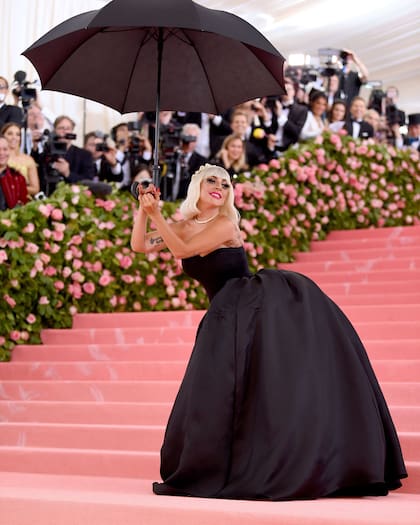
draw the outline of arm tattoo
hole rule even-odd
[[[152,236],[149,240],[150,243],[153,247],[153,245],[162,243],[163,241],[162,237],[158,237],[154,238]]]

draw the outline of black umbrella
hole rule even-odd
[[[156,111],[154,166],[154,183],[158,181],[159,110],[177,110],[203,112],[218,114],[239,103],[266,95],[277,95],[284,92],[283,66],[284,58],[259,31],[242,19],[230,13],[206,8],[190,0],[114,0],[101,9],[77,15],[54,28],[23,52],[37,70],[44,89],[73,94],[99,102],[123,113],[138,111]]]

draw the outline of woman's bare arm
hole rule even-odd
[[[221,246],[228,243],[237,238],[237,226],[230,219],[225,216],[220,216],[206,226],[205,228],[186,240],[165,219],[162,215],[159,208],[158,202],[151,194],[146,194],[141,197],[142,207],[152,220],[164,244],[176,258],[185,258],[196,255],[208,253]]]

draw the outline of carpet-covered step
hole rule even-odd
[[[180,311],[138,312],[96,313],[82,314],[76,314],[73,318],[73,322],[72,327],[80,329],[84,328],[101,327],[107,328],[148,327],[196,328],[205,313],[205,310],[178,310]]]
[[[172,403],[140,402],[132,402],[128,401],[120,402],[70,401],[0,401],[0,422],[57,423],[108,424],[112,421],[116,425],[128,424],[133,425],[166,425],[172,407]],[[401,430],[417,430],[411,426]],[[408,414],[405,418],[410,419]]]
[[[152,479],[159,480],[159,473],[160,459],[158,449],[153,452],[132,450],[77,449],[72,446],[68,448],[44,447],[17,447],[1,446],[0,451],[0,471],[43,473],[91,476],[101,476]]]
[[[63,448],[23,447],[6,447],[0,447],[0,464],[3,471],[75,475],[90,476],[101,476],[150,479],[155,480],[160,479],[159,472],[160,461],[158,452],[145,452],[118,450]],[[406,466],[410,477],[403,481],[403,487],[399,491],[407,493],[420,492],[420,462],[414,461],[406,461]]]
[[[394,239],[399,237],[414,236],[420,238],[420,226],[403,226],[380,228],[366,228],[355,230],[335,230],[330,232],[327,239],[329,243],[336,240],[363,239],[370,239],[387,238]]]
[[[163,341],[167,343],[190,343],[194,341],[196,333],[196,327],[154,327],[143,326],[139,327],[117,328],[92,328],[70,329],[48,329],[42,331],[41,337],[44,344],[60,344],[60,342],[68,344],[75,343],[96,343],[100,344],[115,343],[115,344],[130,343],[144,344],[157,343]]]
[[[354,300],[356,296],[365,296],[381,294],[385,291],[387,292],[388,300],[387,302],[391,302],[393,296],[408,293],[420,293],[420,280],[416,281],[403,281],[399,280],[395,281],[370,282],[366,280],[363,282],[348,282],[344,274],[341,282],[329,283],[324,280],[317,283],[322,289],[326,293],[331,297],[340,296],[350,297],[350,300]]]
[[[334,248],[334,245],[329,244],[322,251],[298,252],[295,257],[296,262],[317,261],[335,260],[340,261],[346,261],[377,258],[382,258],[387,259],[391,257],[400,258],[414,257],[417,258],[420,256],[420,248],[418,243],[416,246],[392,246],[388,248],[382,247],[382,248],[356,247],[352,249],[340,249]]]
[[[194,343],[196,332],[195,328],[182,328],[174,329],[166,327],[162,329],[143,327],[139,328],[131,328],[77,329],[69,330],[52,329],[44,330],[41,335],[44,344],[59,344],[61,340],[67,344],[77,343],[120,344],[135,343],[139,345],[162,341],[177,343]],[[403,339],[411,339],[420,337],[420,324],[415,321],[377,321],[373,322],[357,322],[356,327],[362,339],[396,337]]]
[[[395,269],[370,271],[371,270],[349,272],[333,271],[323,272],[325,271],[318,272],[310,270],[304,273],[309,277],[318,283],[324,283],[331,284],[344,281],[352,283],[355,282],[368,282],[372,283],[377,282],[385,282],[389,281],[394,282],[412,282],[413,285],[418,284],[416,290],[420,290],[420,268],[416,268],[405,271]]]
[[[122,451],[126,450],[146,452],[157,452],[160,448],[163,440],[165,425],[119,425],[112,422],[105,424],[38,423],[20,423],[14,422],[0,423],[0,447],[17,447],[95,449]],[[418,457],[420,461],[420,452]]]
[[[24,381],[20,380],[16,381],[11,380],[2,382],[0,389],[0,400],[43,401],[90,401],[103,402],[107,401],[118,402],[173,402],[179,387],[179,381],[93,381],[48,381],[42,380]],[[420,405],[420,381],[418,382],[382,382],[381,387],[389,404],[412,406]]]
[[[408,271],[420,269],[420,257],[411,257],[399,258],[391,257],[387,259],[374,257],[367,259],[353,260],[347,261],[337,260],[313,261],[290,263],[282,263],[281,268],[287,270],[295,271],[304,274],[309,271],[318,272],[369,272],[389,270]]]
[[[105,402],[83,401],[14,401],[0,401],[0,422],[43,423],[94,424],[107,424],[111,421],[118,425],[166,425],[172,407],[172,403],[136,402]],[[407,406],[391,405],[389,408],[398,431],[415,432],[420,432],[420,406]]]
[[[103,449],[106,454],[108,450],[119,451],[134,451],[149,452],[158,451],[163,441],[165,426],[130,425],[102,424],[36,423],[23,423],[9,422],[0,424],[0,451],[2,447],[33,448],[60,448],[89,449],[96,450]],[[405,432],[401,431],[398,433],[405,460],[420,461],[420,432]]]
[[[156,361],[125,361],[121,360],[115,361],[83,361],[66,363],[62,362],[17,363],[13,362],[8,365],[7,380],[34,380],[38,379],[51,381],[72,380],[88,381],[93,380],[131,380],[154,381],[176,380],[180,382],[184,374],[186,366],[185,360],[177,361],[166,361],[162,360]]]
[[[134,343],[122,344],[107,344],[97,345],[93,343],[85,343],[79,344],[75,343],[68,345],[51,344],[47,345],[19,345],[13,351],[13,363],[29,362],[60,361],[68,362],[73,361],[130,361],[139,360],[143,361],[150,360],[189,360],[193,347],[191,343],[169,344],[163,343],[145,344],[139,345]],[[418,339],[369,339],[362,341],[371,359],[413,359],[420,358],[420,343]],[[0,364],[0,378],[2,373]]]
[[[68,362],[42,362],[29,364],[25,363],[11,363],[8,367],[7,380],[32,380],[67,381],[77,380],[81,381],[102,380],[130,380],[155,381],[176,380],[180,382],[185,372],[186,364],[185,360],[177,361],[121,361],[95,362],[90,361]],[[420,378],[420,359],[414,360],[390,359],[386,360],[372,360],[372,364],[379,381],[415,381]]]
[[[16,347],[13,351],[13,363],[33,361],[81,361],[88,360],[93,362],[98,361],[132,361],[139,360],[143,361],[150,360],[152,361],[159,360],[173,361],[178,360],[187,360],[191,354],[193,346],[191,342],[179,343],[171,343],[157,342],[159,343],[135,344],[137,343],[117,344],[76,343],[63,345],[57,344],[33,345],[21,345]],[[0,364],[0,378],[1,376],[1,362]]]
[[[417,248],[420,235],[404,236],[406,235],[400,237],[380,238],[336,239],[329,242],[321,241],[315,241],[311,243],[311,251],[315,253],[319,252],[335,250],[358,250],[366,248],[369,249],[395,249],[411,247]]]
[[[117,381],[113,380],[97,381],[47,381],[43,380],[25,381],[3,381],[0,387],[0,400],[52,400],[65,402],[70,401],[94,401],[101,402],[106,401],[125,402],[129,401],[136,402],[173,402],[179,387],[179,381]]]
[[[420,290],[419,290],[417,303],[412,304],[398,303],[394,299],[392,304],[383,303],[377,305],[373,309],[370,304],[352,305],[346,306],[346,313],[354,319],[367,320],[395,320],[399,319],[404,320],[418,320],[420,323]],[[82,318],[76,317],[74,322],[73,329],[112,328],[137,328],[140,332],[143,326],[147,327],[156,326],[148,323],[148,317],[143,314],[128,314],[126,318],[120,317],[121,323],[112,319],[112,314],[87,314]],[[197,328],[199,323],[205,312],[199,311],[196,319],[196,323],[186,328]],[[171,317],[170,312],[165,318],[168,324]],[[180,327],[185,327],[182,323],[182,317],[179,315]],[[190,312],[186,312],[187,319]],[[170,326],[172,329],[176,326]]]
[[[171,525],[356,525],[416,525],[420,522],[420,495],[395,491],[385,498],[331,498],[303,501],[275,502],[167,497],[157,497],[152,493],[150,480],[76,476],[64,476],[48,474],[26,474],[5,472],[0,474],[0,484],[4,498],[2,502],[2,517],[7,525],[27,525],[27,517],[31,516],[30,524],[59,525],[167,525],[169,516]]]

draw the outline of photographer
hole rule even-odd
[[[126,189],[130,188],[134,175],[137,171],[140,164],[148,164],[152,158],[152,147],[151,143],[146,135],[143,131],[139,122],[134,122],[124,122],[117,125],[111,131],[111,136],[115,143],[117,151],[116,160],[121,164],[123,175],[121,181],[121,188]]]
[[[91,153],[93,160],[96,173],[94,179],[95,181],[116,182],[121,182],[123,178],[123,174],[121,165],[117,159],[117,150],[114,142],[110,138],[105,136],[101,132],[95,131],[86,134],[84,141],[84,149]]]
[[[359,95],[361,86],[367,82],[368,78],[368,71],[366,67],[357,55],[353,51],[346,49],[340,51],[340,57],[343,65],[340,76],[340,83],[339,87],[340,99],[342,95],[345,99],[349,108],[354,98]]]
[[[23,113],[21,109],[17,106],[9,105],[5,103],[9,88],[8,80],[0,75],[0,129],[5,124],[11,122],[18,123],[16,124],[21,125],[23,121]]]
[[[199,125],[188,123],[182,127],[177,146],[172,154],[166,157],[166,172],[162,178],[161,185],[161,190],[165,199],[174,201],[185,198],[187,190],[192,174],[196,172],[200,167],[206,163],[207,159],[195,150],[200,133]]]
[[[74,133],[75,123],[71,118],[63,115],[57,118],[54,123],[53,135],[44,135],[44,140],[42,144],[42,153],[39,154],[39,163],[42,173],[41,188],[48,196],[54,191],[57,184],[61,181],[68,183],[76,183],[86,181],[93,181],[95,174],[95,169],[93,163],[92,155],[87,151],[71,144],[77,138]]]
[[[399,93],[397,88],[394,86],[389,86],[385,92],[379,88],[372,91],[369,101],[369,108],[377,111],[381,117],[383,117],[386,123],[386,142],[401,148],[402,142],[400,127],[405,125],[406,117],[404,112],[398,109],[397,105]]]

